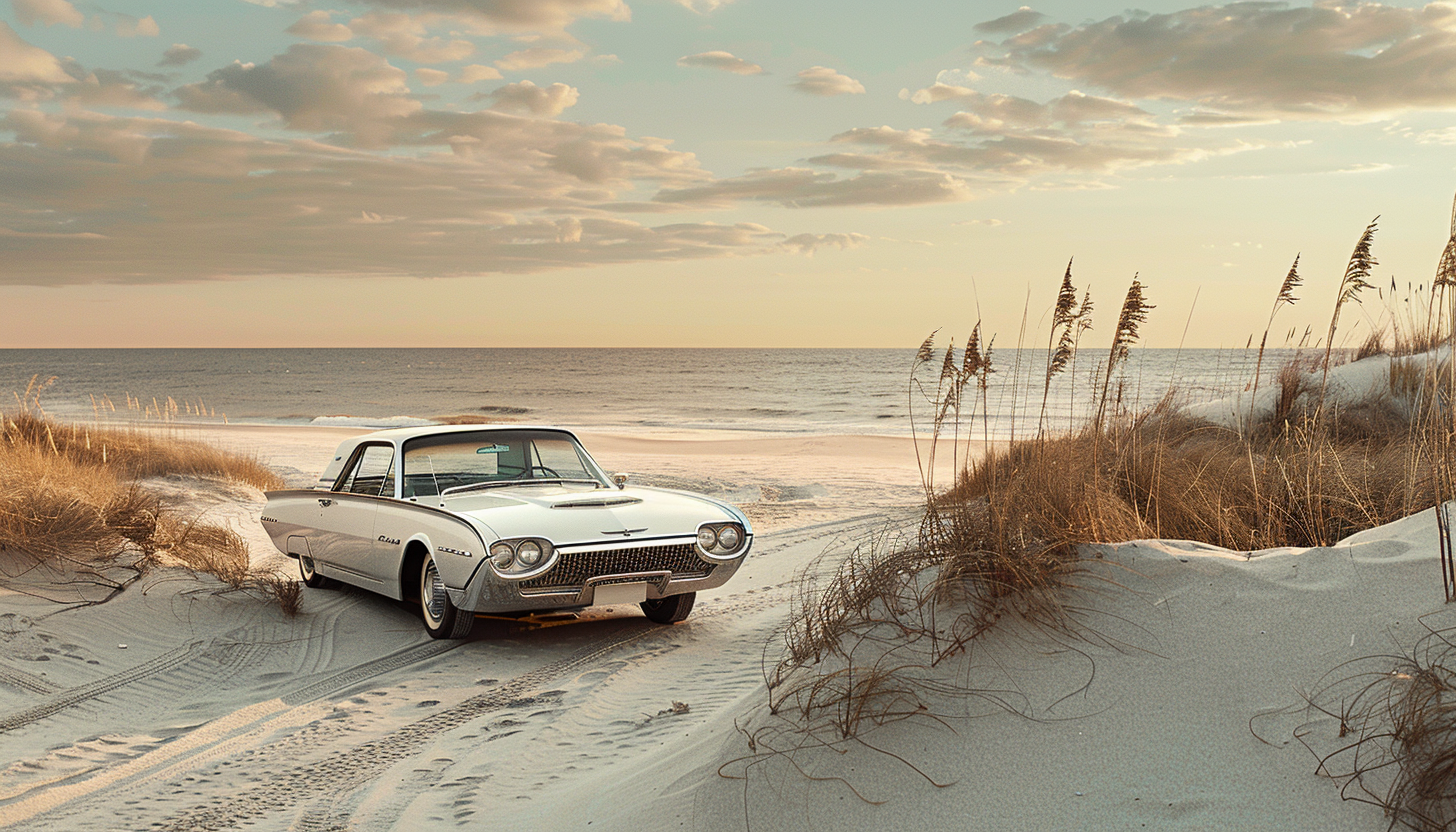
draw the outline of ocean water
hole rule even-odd
[[[914,349],[562,349],[136,349],[0,350],[0,388],[22,393],[33,376],[56,379],[41,394],[41,405],[51,415],[68,420],[133,419],[276,424],[350,424],[380,427],[422,423],[436,417],[459,415],[630,432],[703,429],[788,433],[911,434],[913,402],[915,423],[922,427],[932,412],[922,393],[907,393]],[[1041,416],[1046,350],[997,350],[983,414],[980,395],[967,391],[962,418],[996,438],[1034,434],[1039,421],[1058,431],[1085,418],[1099,399],[1106,352],[1081,351],[1074,366],[1054,379]],[[1132,411],[1153,404],[1172,388],[1182,401],[1205,401],[1245,387],[1253,378],[1255,351],[1135,349],[1112,378],[1110,396]],[[1296,356],[1293,350],[1266,351],[1261,384],[1270,384],[1278,367]],[[932,389],[941,356],[921,374]]]

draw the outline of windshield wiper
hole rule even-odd
[[[591,484],[598,488],[604,487],[599,481],[591,479],[561,478],[531,478],[508,480],[499,480],[485,481],[447,488],[438,495],[441,497],[462,492],[487,489],[505,486],[511,486],[572,483],[577,484]]]

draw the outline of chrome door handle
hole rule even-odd
[[[317,500],[321,507],[327,507],[333,504],[334,501],[332,499],[320,498]]]

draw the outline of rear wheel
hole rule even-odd
[[[323,588],[329,586],[331,580],[318,574],[312,557],[307,555],[299,555],[298,560],[301,579],[305,586],[312,588]]]
[[[459,639],[468,636],[474,625],[474,613],[460,610],[450,601],[433,559],[427,557],[420,571],[420,606],[426,629],[434,639]]]
[[[643,601],[640,605],[645,616],[651,621],[661,624],[673,624],[685,620],[689,615],[694,605],[696,593],[690,592],[657,599]]]

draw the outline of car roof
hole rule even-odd
[[[575,436],[572,431],[557,426],[533,424],[513,424],[504,424],[430,425],[384,429],[356,437],[353,441],[362,442],[383,440],[398,443],[420,436],[502,430],[546,430],[560,432]]]

